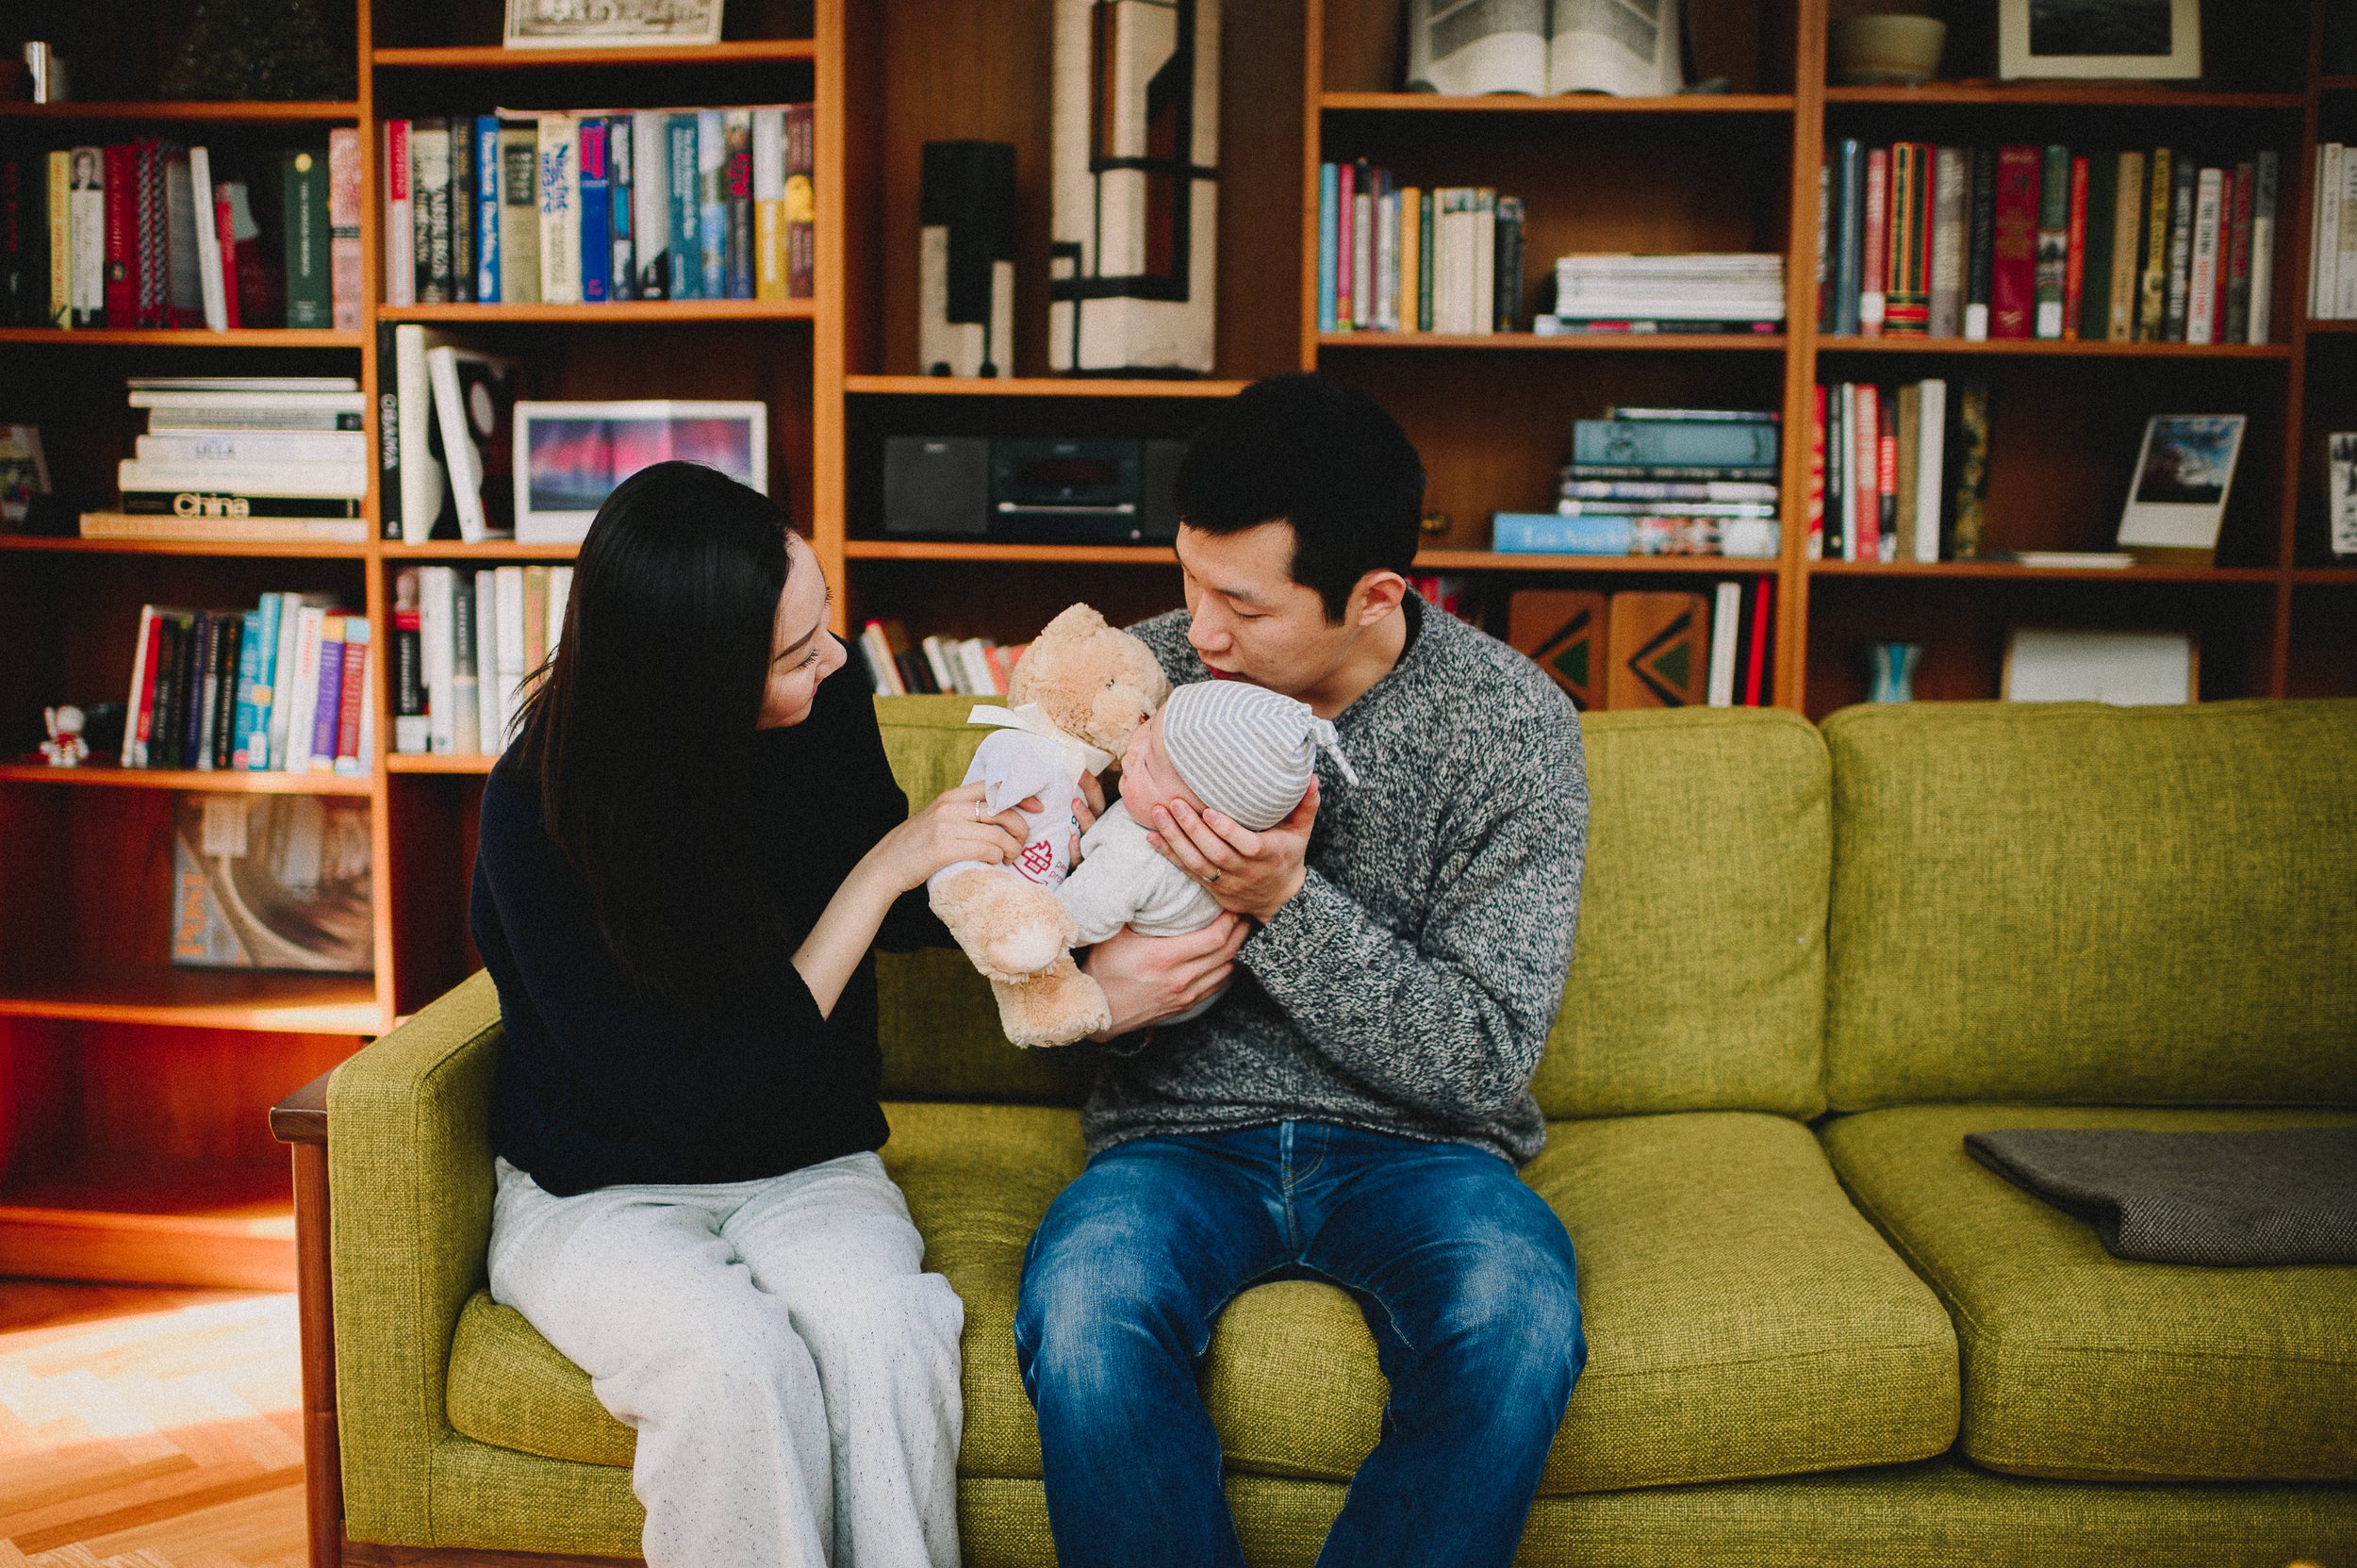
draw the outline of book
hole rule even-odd
[[[1967,271],[1968,213],[1970,198],[1970,151],[1964,148],[1942,146],[1934,152],[1931,253],[1927,333],[1934,338],[1962,337]]]
[[[785,151],[785,182],[783,199],[787,247],[788,297],[811,298],[815,291],[816,265],[816,131],[814,104],[803,102],[785,106],[782,128]]]
[[[2198,172],[2193,201],[2188,276],[2184,312],[2184,341],[2190,344],[2208,344],[2216,341],[2219,322],[2214,306],[2218,274],[2223,173],[2217,168],[2204,168]]]
[[[1929,145],[1904,140],[1888,149],[1887,236],[1886,244],[1887,274],[1883,311],[1886,335],[1921,338],[1928,331],[1930,298],[1925,217],[1930,192]]]
[[[1921,384],[1902,384],[1894,389],[1892,418],[1894,458],[1890,488],[1893,504],[1890,513],[1890,527],[1884,536],[1883,560],[1915,560],[1916,486],[1920,475]]]
[[[426,349],[426,359],[434,406],[461,538],[470,543],[514,536],[513,412],[519,390],[519,365],[516,360],[440,343]]]
[[[370,803],[365,798],[304,795],[184,794],[178,795],[173,811],[171,963],[181,967],[365,973],[372,968],[373,915]]]
[[[475,121],[459,115],[448,121],[449,173],[447,191],[451,260],[451,299],[455,303],[478,303],[476,256],[477,230]]]
[[[412,123],[404,118],[386,121],[383,133],[385,198],[383,254],[386,303],[396,307],[416,304],[415,267],[414,203],[410,144]]]
[[[751,116],[751,195],[753,218],[754,296],[763,299],[788,298],[784,206],[785,184],[783,110],[776,107],[755,108]]]
[[[1963,382],[1952,388],[1952,425],[1948,435],[1950,482],[1942,521],[1942,559],[1970,560],[1979,556],[1986,503],[1990,418],[1990,389],[1986,383]]]
[[[2137,341],[2157,341],[2163,338],[2169,252],[2170,200],[2174,157],[2170,148],[2155,148],[2149,158],[2146,201],[2144,268],[2140,284],[2136,336]]]
[[[698,297],[708,299],[729,298],[727,253],[728,215],[726,174],[728,157],[725,110],[703,107],[692,117],[696,128],[695,180],[695,211],[699,280]]]
[[[462,640],[459,657],[462,682],[471,673],[471,700],[475,721],[470,739],[462,739],[462,747],[485,755],[497,755],[503,747],[507,718],[504,689],[500,679],[501,618],[497,569],[487,569],[464,579],[465,606],[471,611],[473,634],[470,645]]]
[[[391,637],[388,650],[393,721],[393,751],[401,753],[424,753],[431,750],[422,659],[420,572],[414,568],[396,572]]]
[[[279,593],[263,593],[256,609],[244,614],[234,744],[230,766],[246,770],[266,770],[269,767],[269,713],[273,701],[274,662],[283,601]]]
[[[1338,254],[1337,209],[1339,195],[1339,172],[1336,164],[1327,160],[1320,167],[1319,249],[1317,277],[1317,330],[1326,335],[1336,331],[1337,299],[1335,268]]]
[[[2330,434],[2326,436],[2328,477],[2328,544],[2334,557],[2344,558],[2357,556],[2357,432]]]
[[[1568,516],[1557,513],[1525,513],[1499,511],[1493,515],[1491,549],[1500,553],[1546,553],[1624,555],[1634,553],[1636,533],[1632,518],[1625,516]]]
[[[1975,148],[1970,155],[1967,243],[1967,278],[1964,314],[1964,335],[1967,340],[1986,340],[1990,335],[1990,305],[1992,296],[1998,159],[1994,149]]]
[[[1831,330],[1838,335],[1855,335],[1860,332],[1859,301],[1861,288],[1865,165],[1862,144],[1855,139],[1844,139],[1838,145],[1835,171],[1834,223],[1836,237],[1836,261],[1833,284],[1836,306]]]
[[[2110,234],[2109,277],[2103,335],[2106,341],[2122,342],[2134,340],[2140,295],[2140,264],[2146,200],[2144,190],[2145,158],[2140,151],[2124,151],[2117,156]]]
[[[606,131],[609,172],[609,297],[621,302],[635,298],[635,190],[634,115],[615,115],[608,119]]]
[[[1613,594],[1608,619],[1608,649],[1606,706],[1612,710],[1703,705],[1706,696],[1709,605],[1702,594],[1672,591],[1627,591]]]
[[[577,151],[579,218],[580,297],[584,303],[604,303],[608,297],[611,270],[611,182],[607,139],[607,120],[601,116],[585,116],[578,121]]]
[[[352,126],[335,126],[328,132],[328,231],[330,291],[330,325],[338,331],[357,331],[361,321],[363,263],[361,238],[364,195],[361,177],[359,132]],[[235,300],[234,286],[224,289],[223,322],[227,325],[227,308]]]
[[[139,261],[134,185],[134,146],[127,142],[106,146],[101,163],[104,187],[104,261],[102,318],[109,326],[136,327]],[[63,218],[69,247],[63,257],[70,267],[70,212],[58,206],[54,186],[47,210],[51,242],[45,254],[53,270],[60,261],[55,239]],[[44,309],[33,324],[70,324],[70,316],[61,320]],[[58,170],[54,155],[49,163],[53,177]]]
[[[480,114],[470,124],[470,155],[473,162],[474,209],[470,220],[476,235],[473,251],[475,300],[483,305],[503,302],[503,270],[505,266],[503,223],[501,129],[497,116]]]
[[[65,324],[71,328],[98,328],[106,323],[107,196],[104,150],[96,146],[77,146],[68,153],[67,234],[68,238],[68,311]]]
[[[1708,706],[1724,707],[1735,705],[1738,644],[1743,593],[1741,584],[1731,580],[1719,583],[1714,590],[1706,699]]]
[[[2075,341],[2082,337],[2082,318],[2085,308],[2087,271],[2090,260],[2088,238],[2089,203],[2092,198],[2090,159],[2073,157],[2069,163],[2069,198],[2066,240],[2066,264],[2062,305],[2061,338]]]
[[[2224,308],[2217,340],[2228,344],[2248,343],[2251,280],[2250,258],[2255,185],[2255,160],[2243,160],[2230,173],[2232,199],[2225,216],[2224,254],[2222,266]]]
[[[1508,644],[1528,657],[1583,710],[1599,707],[1607,650],[1608,599],[1605,593],[1585,590],[1523,589],[1512,592],[1508,602]]]
[[[146,767],[147,727],[152,707],[157,664],[156,651],[159,615],[155,604],[142,605],[125,708],[125,720],[118,761],[123,767]]]
[[[734,299],[755,298],[752,173],[752,136],[750,109],[732,108],[723,111],[723,197],[726,205],[725,258],[726,297]]]
[[[2261,150],[2254,159],[2255,190],[2252,204],[2250,256],[2250,289],[2247,341],[2254,345],[2271,341],[2271,291],[2275,267],[2279,164],[2277,154],[2271,150]]]
[[[2032,337],[2036,295],[2037,228],[2040,217],[2040,178],[2043,152],[2036,146],[2006,145],[1998,149],[1996,200],[1991,266],[1990,331],[1991,338],[2022,338]]]
[[[502,118],[499,123],[499,300],[506,304],[537,303],[541,298],[541,257],[538,126],[533,119]]]
[[[550,304],[582,303],[582,242],[579,219],[579,180],[576,117],[544,111],[536,119],[536,160],[539,253],[538,300]]]
[[[440,117],[423,117],[413,121],[410,133],[412,209],[414,237],[415,299],[418,304],[452,303],[451,206],[450,202],[451,139],[448,122]]]
[[[1918,386],[1917,466],[1913,496],[1915,510],[1911,532],[1915,561],[1927,563],[1939,561],[1941,545],[1940,528],[1946,464],[1948,385],[1944,379],[1932,378]]]
[[[278,766],[288,771],[308,771],[316,728],[315,724],[327,607],[306,602],[297,607],[292,646],[292,679],[288,682],[283,724],[284,745],[277,744],[279,718],[273,718],[273,755],[283,759]]]
[[[2033,317],[2031,337],[2053,341],[2063,337],[2067,303],[2071,162],[2068,147],[2052,143],[2045,148],[2039,181],[2033,275]]]
[[[1425,330],[1420,303],[1426,297],[1423,277],[1425,261],[1423,229],[1423,191],[1410,187],[1398,192],[1397,328],[1410,332]],[[1521,291],[1520,259],[1518,256],[1510,297],[1519,299]]]
[[[357,499],[313,495],[282,496],[204,487],[185,487],[173,489],[124,489],[119,494],[119,510],[125,514],[183,520],[309,519],[358,518],[361,504]]]
[[[632,113],[633,265],[635,299],[657,300],[669,297],[670,186],[668,153],[668,115],[644,110]]]
[[[117,484],[124,491],[212,491],[271,497],[315,497],[357,501],[367,493],[366,464],[348,462],[303,462],[231,463],[220,460],[179,461],[133,457],[118,461]]]
[[[702,283],[699,163],[701,138],[698,118],[693,112],[669,115],[667,124],[668,190],[666,221],[668,227],[668,297],[675,299],[705,298]]]
[[[1573,457],[1575,464],[1619,466],[1657,464],[1681,468],[1772,469],[1777,460],[1778,432],[1774,425],[1741,422],[1701,422],[1678,421],[1613,421],[1581,420],[1574,422]],[[1657,477],[1686,477],[1665,473]]]
[[[419,324],[403,323],[393,326],[397,438],[399,445],[399,503],[403,543],[417,545],[430,541],[446,518],[455,524],[455,503],[447,486],[438,435],[434,426],[433,395],[428,352],[447,339]]]
[[[452,755],[456,750],[454,621],[456,590],[454,568],[430,566],[417,569],[420,679],[422,683],[427,751]]]
[[[2190,157],[2180,157],[2172,160],[2163,322],[2160,340],[2184,343],[2188,317],[2194,202],[2198,173]]]
[[[1889,148],[1876,147],[1866,153],[1863,221],[1863,243],[1858,310],[1860,333],[1878,337],[1883,331],[1888,287]]]
[[[336,745],[332,754],[332,771],[343,774],[357,774],[371,763],[362,748],[371,633],[371,622],[363,616],[345,617]]]
[[[333,772],[338,751],[343,699],[343,669],[347,646],[347,616],[331,612],[322,618],[319,651],[316,697],[310,705],[310,739],[305,765],[308,772]],[[299,710],[293,717],[294,724],[304,723],[304,714]]]
[[[461,754],[485,755],[484,695],[481,688],[481,597],[478,593],[478,574],[453,570],[451,580],[452,608],[447,626],[452,644],[449,706],[452,712],[454,750]]]

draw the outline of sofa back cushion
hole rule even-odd
[[[1533,1089],[1549,1117],[1697,1110],[1755,1110],[1805,1116],[1820,1112],[1826,882],[1830,850],[1828,765],[1816,730],[1791,714],[1768,709],[1589,715],[1584,723],[1591,804],[1590,847],[1574,971]],[[944,951],[879,959],[886,1098],[1074,1104],[1086,1096],[1087,1077],[1069,1059],[1005,1045],[988,988],[958,952]],[[969,698],[882,698],[878,708],[888,756],[914,806],[957,783],[984,732],[965,723]]]
[[[1827,1046],[1829,1098],[1842,1110],[1909,1101],[1998,1099],[2091,1103],[2324,1103],[2357,1099],[2357,701],[2120,709],[2089,704],[1953,703],[1849,708],[1824,722],[1834,763],[1835,834]]]
[[[1533,1092],[1550,1119],[1682,1111],[1762,1111],[1807,1117],[1824,1109],[1821,1084],[1826,888],[1830,852],[1828,760],[1818,731],[1795,714],[1768,708],[1592,713],[1582,718],[1591,801],[1588,852],[1574,965]]]

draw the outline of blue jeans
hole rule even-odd
[[[1352,1293],[1366,1314],[1391,1390],[1379,1443],[1355,1477],[1319,1560],[1333,1566],[1505,1564],[1513,1555],[1555,1432],[1585,1360],[1572,1243],[1558,1218],[1501,1157],[1470,1146],[1428,1143],[1315,1122],[1292,1121],[1227,1133],[1133,1140],[1102,1151],[1052,1205],[1029,1247],[1014,1329],[1020,1372],[1038,1416],[1050,1524],[1063,1568],[1236,1565],[1244,1560],[1223,1494],[1220,1441],[1197,1393],[1196,1371],[1222,1307],[1248,1285],[1289,1277],[1326,1279]]]

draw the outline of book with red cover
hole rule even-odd
[[[2043,149],[2035,145],[2005,145],[1999,149],[1992,258],[1991,338],[2025,338],[2031,336],[2036,297],[2036,256]]]
[[[105,148],[105,226],[104,303],[106,325],[120,329],[136,325],[138,299],[137,268],[138,262],[134,147],[129,143],[115,143]]]
[[[1755,578],[1748,601],[1749,657],[1739,701],[1743,706],[1766,706],[1772,693],[1774,577],[1763,574]]]
[[[1808,536],[1807,554],[1810,559],[1822,559],[1826,491],[1826,430],[1828,389],[1821,382],[1813,388],[1813,411],[1806,495]]]
[[[1849,557],[1865,563],[1879,560],[1881,498],[1880,430],[1881,422],[1879,387],[1863,383],[1855,388],[1856,422],[1853,434],[1852,536],[1854,544]]]
[[[2062,336],[2065,339],[2077,340],[2084,298],[2089,171],[2089,159],[2076,156],[2069,161],[2069,184],[2067,223],[2067,250]]]
[[[360,769],[359,741],[362,726],[362,704],[367,695],[366,679],[370,643],[368,623],[359,617],[347,618],[340,686],[335,762],[336,770],[350,773]]]
[[[1875,148],[1867,153],[1859,314],[1861,334],[1879,337],[1884,330],[1888,287],[1887,238],[1890,149]]]
[[[2226,287],[2224,310],[2219,318],[2227,328],[2222,341],[2240,344],[2248,340],[2251,273],[2255,184],[2255,162],[2248,160],[2236,165],[2231,209],[2232,219],[2227,265],[2221,269]]]
[[[233,204],[226,185],[216,182],[212,206],[220,254],[226,328],[238,329],[241,320]]]

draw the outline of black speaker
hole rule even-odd
[[[1144,443],[1143,510],[1142,537],[1148,542],[1168,543],[1175,540],[1180,520],[1175,495],[1177,470],[1187,451],[1187,443],[1178,440],[1150,439]]]
[[[883,525],[887,534],[982,536],[989,528],[991,470],[989,440],[977,437],[890,437],[884,442]]]

